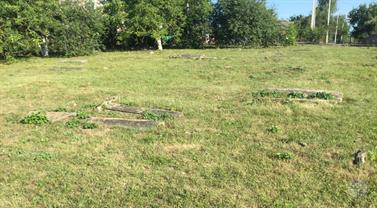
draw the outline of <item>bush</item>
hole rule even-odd
[[[24,124],[29,124],[40,125],[44,124],[49,123],[47,116],[39,112],[35,112],[37,113],[32,113],[32,114],[27,116],[21,120],[21,123]]]

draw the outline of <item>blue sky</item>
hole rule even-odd
[[[268,4],[269,7],[274,8],[278,14],[279,17],[284,19],[288,19],[290,16],[302,14],[305,15],[309,15],[311,11],[312,7],[312,0],[267,0]],[[377,3],[377,0],[338,0],[338,9],[337,14],[346,14],[354,8],[361,4],[368,4],[373,2]]]

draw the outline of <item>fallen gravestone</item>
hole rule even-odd
[[[76,113],[64,112],[47,112],[46,115],[48,119],[51,123],[54,123],[63,121],[68,120],[75,117],[76,115]]]
[[[174,111],[171,111],[163,109],[152,109],[139,107],[135,107],[124,105],[122,105],[118,103],[120,99],[119,97],[112,97],[108,99],[106,99],[108,100],[96,108],[100,112],[103,110],[107,110],[121,112],[125,113],[138,114],[150,113],[162,116],[163,115],[171,117],[179,117],[183,116],[183,113]]]
[[[187,54],[184,54],[180,55],[170,56],[171,59],[189,59],[196,60],[211,59],[217,59],[217,57],[208,57],[205,55],[201,55]]]
[[[154,128],[158,126],[160,126],[164,124],[163,122],[154,121],[146,120],[132,120],[128,119],[112,118],[104,118],[94,117],[90,119],[91,122],[102,125],[113,127],[133,128],[145,129],[149,129]]]

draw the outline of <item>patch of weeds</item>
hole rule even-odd
[[[98,128],[98,125],[94,123],[86,123],[83,125],[83,129],[94,129]]]
[[[142,118],[148,120],[156,121],[163,120],[167,120],[172,118],[173,117],[169,114],[165,113],[159,114],[151,112],[147,112],[149,111],[142,113]]]
[[[60,107],[52,111],[55,112],[68,112],[68,110],[67,109],[63,107]]]
[[[21,123],[24,124],[29,124],[40,125],[44,124],[49,123],[49,121],[46,115],[39,112],[35,112],[37,113],[32,113],[32,114],[25,117],[21,120]]]
[[[305,97],[304,93],[298,92],[290,92],[289,94],[288,92],[288,97],[291,98],[297,98],[301,99],[305,98]]]
[[[294,156],[293,155],[292,153],[284,152],[281,152],[273,154],[273,158],[275,159],[282,160],[292,160]]]
[[[50,153],[46,152],[35,152],[37,153],[33,153],[32,156],[34,160],[51,160],[53,157],[54,156]]]
[[[270,133],[273,133],[274,134],[278,133],[279,129],[277,126],[274,125],[272,126],[266,130]]]
[[[72,120],[66,122],[65,125],[67,128],[77,128],[80,124],[80,120],[76,119],[72,119]]]
[[[86,109],[92,110],[94,109],[99,105],[94,104],[87,104],[85,105],[81,108]]]
[[[78,111],[76,117],[81,120],[90,118],[90,114],[89,113],[80,111],[79,113]]]
[[[274,98],[278,97],[282,97],[283,95],[284,94],[276,91],[271,91],[263,90],[255,93],[253,93],[254,97],[276,97]]]
[[[334,97],[331,93],[323,92],[316,92],[318,93],[310,94],[308,97],[308,99],[316,99],[329,100],[334,99]]]
[[[375,149],[369,151],[368,153],[369,157],[369,160],[373,162],[377,162],[377,147],[373,148]]]

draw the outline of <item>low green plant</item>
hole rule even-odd
[[[82,119],[81,120],[90,118],[90,114],[89,113],[80,111],[79,113],[78,111],[76,116],[78,119]]]
[[[279,129],[277,126],[274,125],[272,126],[266,130],[270,133],[275,133],[273,134],[278,133]]]
[[[257,97],[281,97],[284,95],[280,92],[274,91],[263,90],[255,93],[254,92],[254,96]]]
[[[40,125],[44,124],[49,123],[49,121],[46,115],[39,112],[35,112],[37,113],[33,113],[23,118],[21,121],[22,124],[29,124]]]
[[[98,128],[98,125],[94,123],[86,123],[83,125],[83,129],[94,129]]]
[[[307,97],[310,99],[316,99],[329,100],[334,99],[334,97],[331,93],[323,92],[319,92],[312,94]]]
[[[68,110],[67,109],[63,107],[60,107],[56,109],[55,108],[54,112],[68,112]]]
[[[169,114],[165,113],[159,114],[152,112],[147,111],[142,114],[142,118],[148,120],[156,121],[161,120],[165,120],[170,119],[173,117]]]
[[[292,160],[294,156],[293,155],[292,153],[284,152],[281,152],[273,154],[273,158],[280,160]]]
[[[371,150],[368,152],[369,158],[369,160],[373,162],[377,162],[377,147],[375,147],[375,148]]]
[[[289,94],[288,92],[288,97],[291,98],[297,98],[301,99],[305,98],[305,95],[303,93],[299,92],[290,92]]]
[[[65,126],[68,128],[77,128],[80,124],[80,120],[76,119],[73,119],[71,120],[67,122],[66,122]]]

